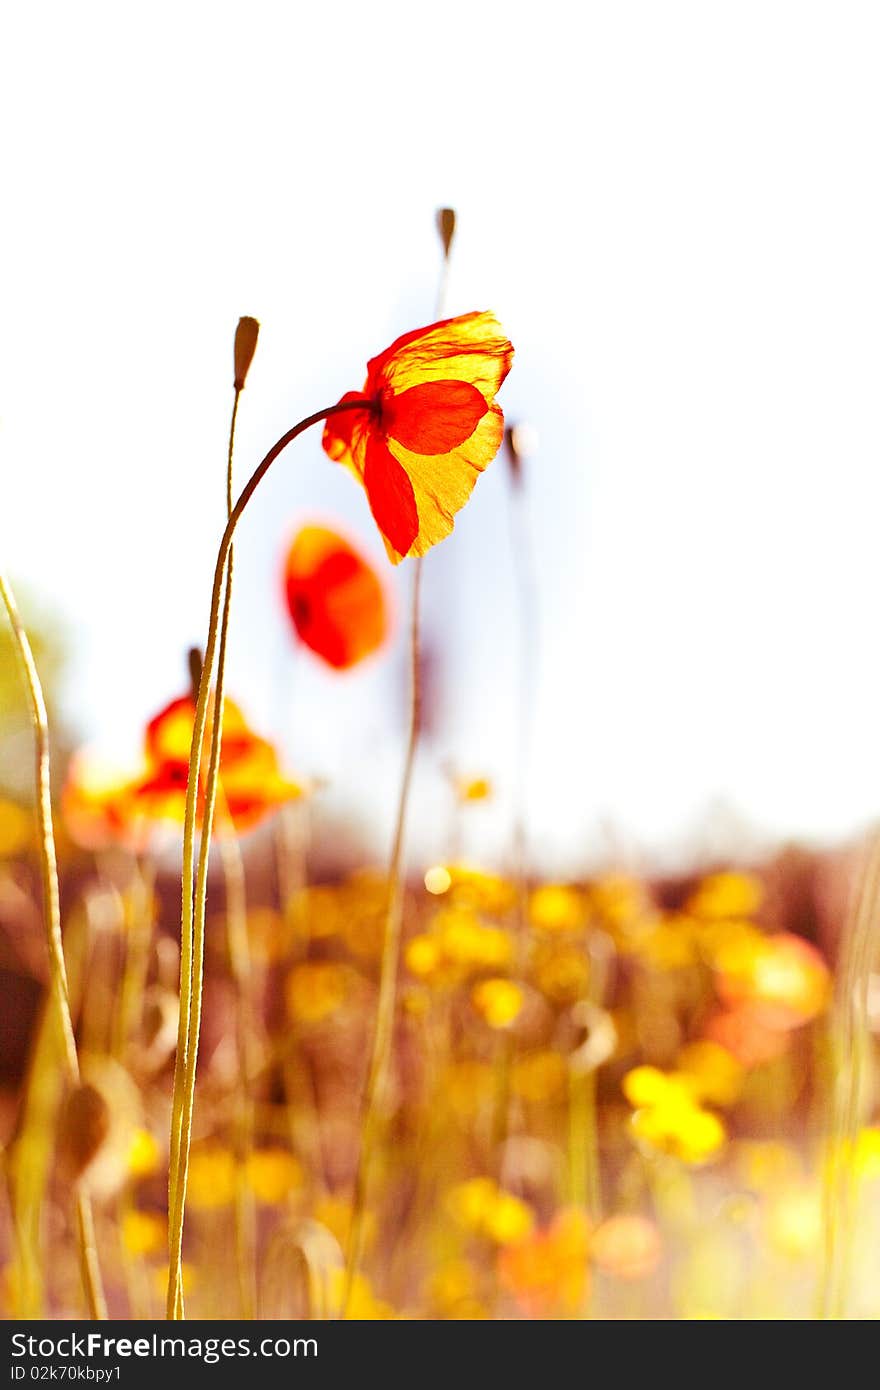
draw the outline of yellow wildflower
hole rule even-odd
[[[291,1017],[300,1022],[315,1023],[327,1017],[338,1009],[345,999],[348,989],[348,973],[345,967],[335,962],[316,961],[303,963],[294,967],[288,975],[286,983],[286,1003]]]
[[[284,1148],[274,1147],[253,1150],[247,1157],[245,1167],[246,1181],[259,1202],[265,1205],[276,1205],[284,1201],[291,1191],[301,1186],[303,1179],[302,1167],[296,1158]]]
[[[233,1154],[229,1149],[212,1142],[208,1142],[192,1149],[189,1168],[188,1200],[192,1209],[213,1210],[230,1204],[234,1199],[236,1188],[236,1166]]]
[[[586,919],[586,904],[582,890],[563,884],[546,884],[535,889],[529,897],[529,915],[532,926],[544,932],[573,932],[583,929]]]
[[[27,812],[15,803],[5,798],[0,797],[0,858],[16,856],[26,850],[33,841],[34,823],[33,813]]]
[[[686,905],[687,911],[705,920],[718,920],[727,918],[750,917],[760,908],[764,897],[763,885],[757,877],[743,872],[727,871],[705,876],[689,897]]]
[[[471,997],[474,1007],[488,1025],[495,1029],[507,1028],[518,1018],[523,1006],[523,991],[515,982],[500,978],[493,978],[482,981],[472,989]]]
[[[134,1179],[144,1178],[152,1175],[158,1170],[160,1161],[160,1146],[154,1135],[143,1127],[137,1127],[132,1134],[127,1155],[127,1168],[130,1177]]]
[[[167,1223],[164,1217],[154,1213],[131,1209],[125,1212],[122,1223],[122,1239],[126,1251],[133,1256],[138,1257],[154,1254],[165,1247],[167,1236]]]

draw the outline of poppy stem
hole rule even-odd
[[[52,816],[49,724],[44,696],[29,640],[20,616],[12,589],[4,574],[0,573],[0,592],[10,623],[28,694],[35,745],[35,783],[39,830],[39,846],[43,893],[43,911],[48,947],[52,1001],[63,1046],[64,1063],[69,1083],[74,1086],[79,1083],[80,1072],[70,1007],[70,997],[61,926],[59,885]],[[77,1234],[81,1275],[90,1317],[98,1321],[106,1318],[106,1307],[95,1246],[94,1227],[90,1199],[81,1191],[76,1198]]]
[[[384,932],[376,1020],[362,1106],[361,1138],[355,1177],[351,1219],[347,1245],[345,1278],[339,1316],[345,1318],[362,1256],[370,1164],[375,1146],[393,1030],[405,891],[403,857],[407,812],[420,730],[421,697],[419,631],[422,559],[415,559],[411,597],[410,636],[410,725],[389,870],[388,905]]]
[[[218,663],[225,662],[226,628],[228,624],[228,601],[227,566],[236,527],[261,481],[284,449],[303,432],[329,416],[349,410],[373,408],[369,400],[358,398],[324,408],[302,420],[277,440],[250,477],[232,509],[220,543],[214,573],[207,641],[196,703],[189,766],[183,843],[180,978],[180,1014],[172,1110],[169,1176],[169,1278],[166,1308],[167,1319],[181,1319],[185,1316],[182,1295],[182,1248],[202,999],[207,868],[216,799],[222,732],[222,687],[216,689],[204,797],[200,850],[196,877],[195,838],[202,754],[215,660],[220,645]],[[223,607],[223,629],[221,634],[221,603]]]
[[[236,994],[236,1035],[239,1077],[238,1111],[235,1127],[236,1184],[234,1210],[236,1258],[242,1319],[253,1320],[256,1292],[255,1259],[255,1213],[253,1197],[247,1183],[247,1166],[253,1142],[253,1108],[249,1093],[253,1071],[251,1051],[253,1028],[249,996],[250,961],[244,864],[234,825],[221,790],[223,821],[220,846],[225,888],[225,918],[227,953]],[[234,552],[230,547],[220,641],[215,698],[215,719],[218,771],[222,723],[217,724],[217,711],[222,709],[225,680],[226,643],[232,595]],[[236,382],[229,435],[226,486],[228,519],[233,509],[233,464],[236,422],[242,387]]]
[[[822,1207],[824,1255],[817,1310],[819,1319],[839,1320],[845,1317],[850,1282],[857,1187],[856,1148],[861,1120],[862,1082],[869,1041],[869,986],[874,949],[874,931],[880,909],[880,831],[875,830],[869,840],[853,907],[850,912],[837,1000],[832,1017],[832,1086]]]

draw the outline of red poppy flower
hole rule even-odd
[[[71,759],[61,799],[62,814],[68,832],[75,843],[85,849],[100,850],[114,844],[123,844],[136,852],[145,848],[144,827],[133,823],[131,815],[132,778],[120,776],[117,770],[103,765],[90,755],[80,752]]]
[[[223,734],[219,770],[219,825],[230,822],[239,831],[251,828],[280,805],[299,796],[302,790],[282,775],[274,747],[250,729],[239,707],[228,699],[224,699]],[[182,822],[184,818],[190,753],[195,711],[193,699],[187,695],[173,701],[149,722],[145,735],[145,749],[150,771],[132,787],[132,797],[138,813],[152,820],[170,820]],[[199,820],[203,794],[200,787]]]
[[[377,650],[386,638],[388,625],[385,596],[382,584],[372,566],[341,536],[323,526],[307,525],[298,533],[286,558],[285,585],[288,610],[298,636],[307,647],[336,670],[349,669]]]
[[[343,401],[366,397],[371,407],[332,415],[324,428],[323,445],[330,457],[349,466],[365,489],[371,509],[394,564],[406,556],[420,556],[452,531],[455,514],[465,505],[478,477],[499,450],[503,435],[503,414],[494,399],[512,364],[513,349],[492,313],[480,312],[449,319],[404,335],[368,364],[367,379],[362,393],[347,393]]]

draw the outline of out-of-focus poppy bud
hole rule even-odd
[[[537,434],[530,425],[519,423],[505,429],[504,439],[511,476],[515,484],[520,485],[524,480],[525,463],[535,454],[537,446]]]
[[[456,226],[456,214],[453,208],[445,207],[437,210],[437,226],[445,257],[449,257]]]

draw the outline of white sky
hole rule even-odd
[[[74,629],[68,709],[87,740],[123,756],[135,753],[138,725],[181,687],[185,647],[202,639],[221,516],[233,329],[242,312],[264,326],[240,421],[238,465],[242,477],[291,422],[362,383],[366,357],[433,314],[439,256],[433,210],[447,202],[460,212],[448,311],[493,307],[518,349],[501,404],[540,432],[530,491],[543,633],[530,802],[535,851],[561,866],[603,843],[610,823],[622,843],[666,852],[722,802],[768,833],[839,836],[880,810],[880,549],[880,206],[877,195],[880,35],[877,6],[836,3],[393,4],[186,4],[30,4],[7,7],[0,49],[3,214],[0,223],[0,537],[4,564],[58,607]],[[401,653],[339,682],[304,657],[293,671],[277,587],[281,548],[303,514],[336,515],[382,560],[363,494],[323,456],[317,431],[283,457],[243,525],[230,685],[258,725],[285,738],[299,766],[331,775],[383,829],[394,795]],[[425,574],[430,631],[446,648],[444,754],[499,781],[499,806],[474,815],[478,844],[503,847],[513,772],[515,647],[504,469],[495,463]],[[442,853],[446,807],[429,758],[420,774],[419,852]]]

